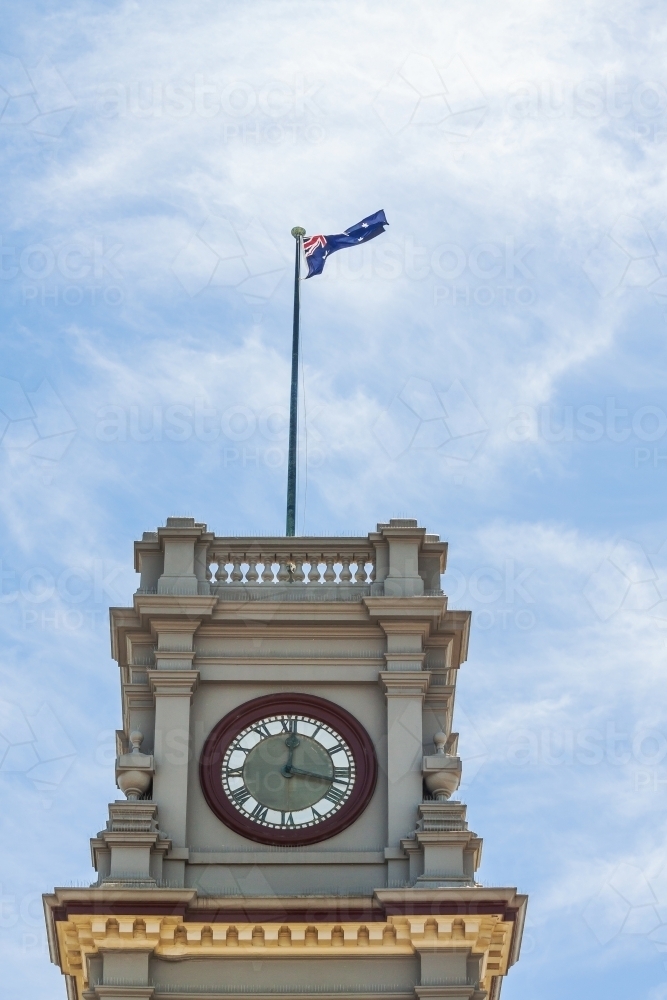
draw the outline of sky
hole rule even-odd
[[[59,970],[49,964],[40,897],[53,886],[91,882],[88,838],[103,826],[113,788],[114,731],[120,724],[117,668],[109,656],[108,607],[132,603],[132,542],[173,515],[192,515],[218,533],[283,533],[295,224],[312,234],[339,232],[382,208],[391,224],[382,237],[329,258],[323,275],[303,283],[298,533],[366,533],[391,516],[411,516],[450,543],[444,588],[451,607],[473,611],[470,656],[459,674],[456,714],[470,827],[485,839],[480,880],[531,894],[522,958],[503,984],[506,1000],[626,997],[667,999],[667,729],[663,680],[667,646],[667,264],[665,19],[659,4],[432,0],[379,5],[360,0],[21,3],[5,0],[0,41],[0,311],[0,793],[0,955],[7,998],[65,996]]]

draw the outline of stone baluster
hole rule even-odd
[[[366,555],[357,555],[355,578],[355,584],[362,585],[366,583],[366,568],[365,570]]]
[[[308,574],[308,580],[310,584],[318,584],[320,580],[320,572],[318,562],[320,556],[314,555],[309,555],[308,558],[310,562],[310,568]]]
[[[240,558],[235,554],[231,560],[233,563],[233,568],[230,577],[232,583],[241,583],[243,579],[243,573],[241,569],[241,562]]]
[[[276,557],[276,559],[279,563],[279,568],[277,578],[279,584],[285,584],[289,582],[290,574],[287,564],[290,560],[283,556],[280,558]]]
[[[351,583],[352,578],[352,574],[350,570],[350,559],[343,557],[341,561],[342,561],[342,568],[340,574],[340,583],[345,585]]]
[[[248,569],[246,573],[246,580],[248,584],[256,584],[260,578],[257,569],[257,560],[255,556],[250,556],[245,559],[248,563]]]
[[[305,574],[303,568],[303,558],[297,556],[293,561],[296,566],[296,570],[293,573],[293,578],[295,582],[300,583],[304,583],[305,579]]]
[[[263,566],[261,582],[263,584],[272,584],[274,581],[274,574],[272,566],[272,557],[267,555],[262,556],[263,562]]]
[[[336,575],[333,568],[334,560],[332,556],[327,556],[323,558],[326,563],[326,568],[324,574],[324,583],[330,585],[335,583]]]
[[[218,564],[218,570],[216,575],[218,583],[225,584],[230,582],[229,576],[229,572],[227,569],[227,564],[229,561],[229,554],[224,554],[219,557]]]

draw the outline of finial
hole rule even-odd
[[[434,735],[433,739],[436,749],[436,754],[441,755],[445,755],[445,746],[447,741],[447,737],[445,733],[441,731],[439,731]]]
[[[297,226],[291,229],[291,235],[296,239],[297,239],[306,235],[306,231],[303,227]]]
[[[130,733],[129,739],[132,746],[131,753],[140,753],[140,747],[144,739],[143,735],[140,731],[136,730]]]

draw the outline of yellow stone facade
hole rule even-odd
[[[466,946],[474,953],[483,956],[483,987],[490,992],[493,977],[507,974],[513,926],[496,915],[455,917],[412,915],[389,917],[386,922],[302,923],[293,922],[277,923],[191,923],[172,916],[99,916],[82,914],[56,923],[63,972],[76,978],[80,994],[88,988],[85,959],[102,951],[147,952],[171,960],[248,955],[257,957],[259,948],[265,957],[286,955],[284,949],[290,949],[290,956],[343,954],[350,957],[372,955],[409,955],[427,950],[431,952]]]

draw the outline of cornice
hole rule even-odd
[[[217,608],[212,618],[202,623],[197,635],[197,642],[214,639],[242,639],[246,641],[257,638],[275,640],[286,639],[291,641],[295,638],[293,628],[296,620],[299,624],[298,638],[324,640],[332,638],[348,642],[352,639],[371,639],[383,643],[385,636],[378,623],[369,621],[365,608],[362,607],[362,615],[357,617],[355,621],[327,622],[322,623],[309,619],[305,621],[295,617],[294,621],[257,620],[258,632],[254,633],[252,628],[255,618],[226,620],[219,615]],[[290,607],[294,612],[294,605],[290,603]]]
[[[366,598],[352,601],[276,601],[264,600],[260,601],[234,600],[226,598],[218,602],[212,617],[212,623],[243,622],[262,624],[267,623],[276,625],[307,626],[311,624],[338,624],[345,625],[350,622],[368,622],[368,612],[365,604]]]
[[[397,619],[393,618],[385,618],[377,616],[378,623],[386,634],[400,635],[413,634],[421,635],[422,639],[426,640],[431,632],[431,624],[430,619],[426,621],[422,618],[414,620],[412,618],[406,619],[402,617]]]
[[[313,959],[339,957],[351,958],[408,956],[424,951],[447,953],[463,951],[481,956],[481,987],[488,990],[493,977],[506,974],[509,964],[513,925],[499,913],[427,916],[420,914],[391,915],[382,920],[320,921],[313,915],[312,919],[242,920],[225,921],[211,920],[209,914],[196,921],[177,915],[157,915],[148,908],[142,912],[109,915],[91,912],[56,916],[56,930],[61,970],[76,978],[80,994],[88,987],[88,958],[101,952],[148,953],[154,957],[174,960],[215,957],[221,959],[288,957]]]
[[[452,702],[455,694],[455,687],[451,685],[431,684],[426,695],[426,701],[429,707],[436,708],[447,709]]]
[[[364,536],[298,536],[288,539],[284,536],[214,536],[211,540],[213,549],[223,549],[227,547],[236,551],[243,551],[250,555],[256,555],[261,552],[268,554],[274,550],[280,553],[288,553],[300,555],[306,552],[314,553],[318,548],[331,553],[335,549],[342,555],[362,554],[373,547],[377,534],[372,533]]]
[[[458,660],[457,666],[464,662],[467,658],[472,612],[463,610],[453,611],[447,610],[438,626],[437,631],[441,633],[453,633],[458,641],[458,647],[456,659]]]
[[[375,620],[380,619],[408,620],[425,619],[434,623],[440,620],[446,614],[447,600],[446,595],[440,596],[384,597],[363,597],[363,603],[366,607],[371,618]]]
[[[260,660],[240,657],[236,660],[221,662],[197,661],[201,682],[264,683],[283,685],[287,683],[300,685],[341,683],[350,684],[376,684],[384,664],[382,660],[354,659],[339,661],[304,660],[293,658],[282,662],[274,658]]]
[[[201,595],[148,594],[136,592],[133,597],[133,605],[136,613],[144,618],[152,618],[158,616],[163,616],[169,618],[178,617],[188,619],[210,617],[217,603],[217,598],[213,596]]]
[[[122,639],[132,632],[140,632],[142,628],[141,617],[134,608],[111,607],[109,611],[112,657],[120,664],[126,662],[126,649],[122,648]]]

